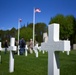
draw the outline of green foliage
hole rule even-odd
[[[13,27],[10,31],[11,36],[14,37],[15,37],[16,33],[16,29]]]
[[[4,37],[3,38],[4,34],[4,31],[2,30],[0,30],[0,41],[2,41]]]
[[[0,30],[0,41],[3,42],[7,39],[9,42],[10,38],[11,37],[15,37],[16,33],[16,29],[14,27],[10,30]]]
[[[25,40],[28,41],[30,40],[31,37],[32,39],[33,35],[32,36],[33,33],[31,28],[29,28],[23,27],[25,28],[21,28],[20,31],[20,40],[23,36]]]
[[[36,23],[35,28],[36,39],[38,42],[42,42],[43,40],[43,33],[46,32],[47,32],[47,25],[44,23]]]
[[[23,37],[25,41],[29,41],[31,37],[32,39],[33,35],[33,32],[31,28],[23,26],[24,27],[20,28],[20,34],[19,39],[21,39]],[[18,39],[18,32],[16,32],[16,37],[15,35],[17,41]]]
[[[33,23],[31,23],[26,26],[29,27],[33,29]]]
[[[74,21],[72,20],[76,19],[72,16],[70,14],[69,16],[65,16],[60,14],[56,15],[55,17],[51,18],[50,23],[50,24],[53,23],[59,23],[60,25],[60,39],[69,39],[72,34],[73,34],[74,30],[73,31]]]
[[[36,23],[35,26],[35,40],[40,43],[41,42],[43,41],[43,33],[46,32],[47,32],[47,25],[44,23]],[[32,29],[33,29],[33,23],[29,23],[31,24],[28,24],[27,28],[28,27]]]
[[[71,43],[73,43],[71,44],[76,43],[76,20],[73,16],[69,16],[72,18],[72,21],[69,19],[70,24],[73,24],[73,33],[70,37]]]
[[[67,32],[68,36],[72,34],[73,34],[74,30],[73,32],[74,20],[76,19],[72,16],[66,16],[66,23],[68,34]]]

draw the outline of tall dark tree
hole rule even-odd
[[[10,31],[10,35],[11,37],[15,37],[16,33],[17,30],[13,27]]]
[[[4,40],[4,31],[2,30],[0,30],[0,41]]]
[[[35,28],[35,37],[36,41],[41,42],[43,41],[43,33],[46,32],[47,32],[47,25],[44,23],[36,23]]]
[[[42,42],[43,40],[43,33],[46,32],[47,32],[47,25],[44,23],[36,23],[35,26],[35,40],[38,42]],[[33,32],[33,23],[30,23],[30,25],[29,23],[27,27],[31,28]]]
[[[26,26],[29,27],[33,29],[33,23],[31,23]]]
[[[75,42],[76,44],[76,20],[74,16],[67,16],[69,23],[69,24],[73,26],[73,35],[72,33],[70,37],[71,43],[72,46]],[[70,28],[69,26],[68,28]],[[71,19],[72,19],[72,20],[71,21]]]

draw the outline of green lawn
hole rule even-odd
[[[1,52],[2,58],[2,63],[0,63],[0,75],[47,75],[47,71],[48,65],[47,63],[48,59],[48,54],[47,53],[43,54],[41,53],[40,51],[39,56],[40,57],[36,58],[34,53],[32,54],[28,54],[28,56],[27,57],[23,55],[19,56],[18,55],[14,55],[15,61],[14,59],[15,63],[15,69],[13,73],[9,73],[9,52],[6,54],[3,53],[5,52]],[[76,75],[76,51],[71,51],[69,56],[65,53],[67,52],[64,53],[60,52],[60,75]]]

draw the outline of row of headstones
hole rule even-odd
[[[17,49],[17,46],[15,46],[15,38],[11,38],[10,41],[10,45],[7,49],[9,52],[10,50],[10,55],[9,68],[9,72],[14,72],[14,50],[15,52],[18,48],[18,52],[20,49],[19,45]],[[33,49],[35,53],[36,57],[38,57],[38,49],[41,53],[41,46],[38,47],[38,44],[36,44]],[[27,55],[28,51],[27,53],[28,48],[26,44],[25,49],[25,56],[27,56]],[[0,44],[0,51],[5,51],[5,48],[2,48],[1,45],[1,41]],[[0,63],[1,61],[1,54],[0,56]],[[44,55],[44,50],[43,53]],[[18,54],[19,56],[19,53]]]
[[[26,57],[28,53],[28,49],[32,55],[33,52],[34,51],[36,57],[38,57],[38,52],[41,52],[41,46],[37,46],[39,45],[37,44],[33,47],[33,51],[31,48],[27,48],[29,47],[26,45],[25,50],[25,55]],[[20,48],[18,46],[18,56],[19,54],[19,50]],[[45,51],[43,49],[42,53],[44,54]]]
[[[49,32],[48,36],[48,40],[45,42],[41,43],[41,50],[47,50],[48,52],[48,75],[60,75],[60,71],[59,62],[59,51],[68,51],[69,53],[70,49],[70,41],[66,40],[63,41],[59,40],[59,24],[52,24],[48,26],[48,34]],[[10,66],[9,71],[12,72],[14,71],[14,62],[13,51],[17,50],[16,49],[16,46],[14,46],[15,39],[13,38],[11,38],[10,47],[9,46],[10,52]],[[33,48],[36,50],[37,50],[37,47]]]
[[[38,51],[41,52],[41,48],[42,47],[37,45],[39,44],[36,44],[33,49],[35,53],[36,57],[38,57]],[[31,48],[28,48],[27,44],[25,47],[25,56],[29,55],[28,54],[28,49],[32,55],[32,53],[33,53]],[[1,45],[1,41],[0,43],[0,47],[1,51],[5,51],[5,48],[2,48]],[[19,45],[17,49],[18,51],[18,55],[21,55],[19,53],[20,47]],[[8,47],[7,50],[8,51],[10,51]],[[43,55],[44,53],[44,51],[42,51]]]
[[[33,47],[33,51],[31,48],[28,48],[27,44],[25,47],[25,56],[29,55],[28,54],[28,49],[31,54],[33,53],[34,50],[34,52],[37,58],[38,56],[38,50],[41,51],[41,46],[38,47],[38,44],[37,44]],[[19,53],[20,47],[18,45],[18,55],[21,55]]]

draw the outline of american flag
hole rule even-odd
[[[42,11],[38,8],[35,8],[35,12],[40,12]]]
[[[22,22],[22,19],[19,19],[19,22]]]

